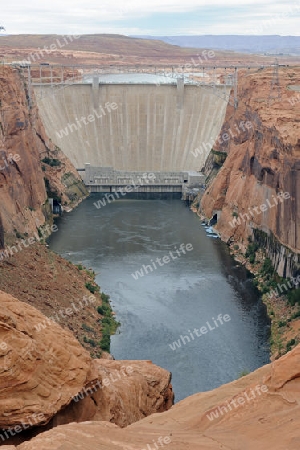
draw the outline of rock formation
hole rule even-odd
[[[169,372],[154,365],[148,361],[125,361],[93,360],[69,331],[62,329],[56,322],[46,321],[47,318],[34,308],[1,291],[0,292],[1,313],[0,313],[0,444],[13,439],[17,442],[28,437],[28,430],[35,426],[33,433],[42,432],[45,424],[48,428],[73,421],[79,422],[89,420],[113,422],[123,427],[151,414],[169,409],[173,403],[173,395]],[[46,322],[47,326],[40,330],[35,326]]]
[[[106,422],[95,422],[73,423],[61,426],[41,434],[33,439],[18,446],[18,450],[70,450],[79,449],[92,450],[96,449],[115,450],[151,450],[166,448],[177,450],[189,449],[194,450],[218,450],[222,449],[239,450],[264,450],[268,449],[285,450],[298,450],[300,446],[300,345],[279,360],[235,381],[211,391],[197,394],[187,398],[162,414],[155,414],[123,429]]]
[[[245,248],[247,239],[250,235],[263,246],[272,260],[279,274],[283,276],[292,276],[299,268],[300,235],[299,230],[300,206],[299,192],[300,188],[300,167],[299,163],[300,143],[298,132],[298,119],[300,111],[300,103],[296,92],[300,69],[279,67],[280,87],[272,82],[272,69],[260,70],[254,74],[242,73],[239,78],[239,102],[237,110],[228,105],[225,121],[214,149],[228,154],[223,166],[202,198],[200,211],[207,217],[218,216],[217,229],[225,241],[242,243]],[[278,197],[281,192],[286,194],[286,198]]]
[[[0,216],[0,247],[3,248],[6,242],[11,243],[19,236],[33,233],[44,224],[46,219],[51,220],[51,213],[47,198],[45,183],[49,194],[55,194],[63,204],[72,206],[80,201],[87,193],[75,169],[58,148],[53,145],[47,137],[40,119],[33,94],[28,88],[28,84],[25,76],[26,72],[2,65],[0,69],[0,190],[1,197]],[[42,171],[41,160],[46,158],[47,163]],[[54,167],[49,166],[54,160],[58,160],[58,166]]]
[[[29,425],[34,414],[42,416],[33,420],[35,425],[48,422],[58,411],[69,403],[73,397],[87,384],[96,379],[96,374],[92,375],[91,366],[91,359],[88,352],[84,350],[69,331],[63,329],[55,323],[51,323],[40,332],[34,326],[45,321],[45,317],[39,311],[7,294],[0,291],[0,301],[1,305],[0,320],[1,371],[0,376],[0,427],[4,429],[21,424]]]
[[[84,388],[73,400],[70,405],[58,414],[53,420],[53,424],[58,425],[75,421],[81,422],[87,420],[112,422],[121,427],[129,425],[153,413],[167,411],[173,404],[173,396],[170,372],[155,365],[150,361],[118,361],[101,359],[94,361],[93,367],[97,377],[97,381]]]

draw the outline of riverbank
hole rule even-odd
[[[300,341],[300,309],[298,304],[294,305],[290,304],[286,295],[276,296],[275,292],[269,285],[273,285],[274,289],[277,284],[282,285],[289,280],[284,280],[277,275],[271,272],[271,275],[266,268],[268,265],[268,261],[262,249],[255,251],[255,258],[253,263],[249,262],[252,256],[248,257],[240,251],[239,247],[235,242],[229,245],[230,251],[235,260],[246,267],[254,276],[253,281],[262,295],[262,300],[266,306],[271,323],[270,347],[271,349],[271,360],[278,359],[297,345]]]
[[[271,296],[272,291],[271,286],[275,287],[279,283],[287,282],[272,271],[266,269],[268,259],[265,255],[262,249],[252,249],[252,253],[247,256],[247,250],[236,242],[233,242],[228,245],[232,256],[235,260],[246,268],[253,276],[253,282],[260,292],[262,296],[262,301],[266,306],[271,325],[270,341],[271,359],[272,361],[279,358],[295,347],[300,341],[300,308],[298,304],[293,305],[289,303],[286,295],[276,296],[275,293]],[[202,220],[208,220],[198,210],[195,206],[191,206],[191,210]]]
[[[112,358],[109,354],[110,348],[110,336],[116,329],[118,325],[114,318],[108,296],[101,292],[95,281],[95,274],[92,270],[88,270],[81,265],[75,265],[53,252],[41,243],[35,243],[0,262],[0,290],[10,294],[22,301],[36,308],[50,319],[38,325],[40,333],[49,326],[49,323],[56,322],[61,326],[69,329],[84,348],[95,358]]]

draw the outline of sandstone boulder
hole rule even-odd
[[[17,426],[37,425],[46,423],[62,408],[68,404],[71,400],[87,383],[93,379],[91,372],[91,359],[89,355],[76,340],[71,332],[63,329],[55,323],[47,324],[44,329],[37,331],[36,324],[45,323],[46,318],[34,308],[1,291],[0,292],[0,301],[1,305],[0,316],[0,428],[5,428]]]
[[[164,413],[153,415],[122,429],[106,422],[86,422],[78,424],[73,423],[60,426],[18,446],[18,450],[75,450],[79,449],[90,450],[98,449],[113,450],[158,450],[162,449],[183,450],[218,450],[222,449],[239,450],[264,450],[268,449],[281,450],[300,450],[300,345],[282,358],[261,368],[245,377],[211,391],[197,394],[183,400]]]
[[[90,384],[74,397],[73,401],[53,419],[53,424],[58,425],[75,421],[80,422],[89,420],[113,422],[119,426],[124,427],[154,413],[166,411],[173,405],[174,395],[172,389],[170,372],[155,365],[150,361],[118,361],[101,359],[94,361],[93,365],[97,374],[97,381]]]

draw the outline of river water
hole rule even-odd
[[[208,237],[197,216],[191,212],[184,202],[170,197],[155,200],[137,199],[125,197],[97,209],[94,204],[102,194],[93,194],[76,209],[58,219],[57,223],[59,230],[49,239],[50,248],[74,263],[81,263],[94,269],[97,274],[96,280],[104,292],[110,295],[112,306],[121,325],[116,335],[111,337],[111,352],[116,359],[148,359],[172,372],[176,402],[196,392],[209,390],[237,378],[242,371],[251,371],[269,362],[269,323],[265,309],[244,268],[239,266],[230,256],[226,245],[218,239]]]

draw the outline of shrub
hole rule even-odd
[[[275,270],[270,259],[268,258],[267,257],[264,261],[264,262],[261,269],[261,273],[264,275],[273,275]]]
[[[104,293],[101,293],[101,297],[103,302],[107,303],[109,302],[110,296]]]
[[[252,253],[249,257],[249,262],[252,264],[256,263],[255,262],[255,254],[253,255]]]
[[[296,343],[295,339],[291,339],[291,340],[287,342],[286,346],[287,352],[289,352],[295,344]]]
[[[95,276],[95,272],[92,270],[85,269],[86,272],[88,276],[94,279]]]
[[[267,285],[263,285],[261,288],[261,290],[262,294],[266,294],[266,293],[270,292],[269,286]]]
[[[83,341],[84,339],[84,342],[89,344],[93,347],[96,347],[97,345],[97,343],[92,339],[90,339],[85,336],[84,335]]]
[[[251,254],[255,254],[259,247],[257,243],[249,243],[249,244],[246,251],[246,255],[248,258]]]
[[[53,159],[48,157],[46,157],[42,159],[42,162],[52,167],[56,167],[61,166],[61,161],[57,159]]]
[[[99,343],[100,347],[103,351],[110,352],[110,335],[104,335]]]
[[[104,311],[102,307],[100,306],[97,307],[97,311],[100,315],[104,315]]]
[[[278,324],[279,327],[283,327],[286,326],[287,322],[285,321],[279,321]]]
[[[80,264],[77,265],[78,270],[83,270],[83,266]]]
[[[288,292],[287,293],[288,303],[293,306],[297,303],[298,304],[300,304],[300,289],[295,289]]]
[[[82,329],[88,332],[93,332],[94,330],[94,329],[83,323],[82,325]]]
[[[292,314],[291,318],[292,320],[300,317],[300,310],[298,311],[293,314]]]
[[[232,217],[238,217],[238,213],[234,211],[232,214]]]
[[[99,291],[99,287],[98,286],[93,284],[89,282],[87,282],[86,281],[85,286],[93,295],[94,293]]]

